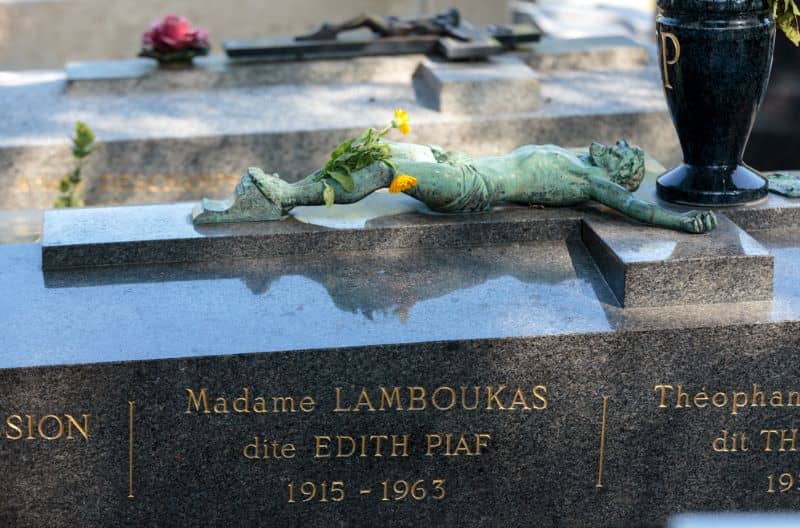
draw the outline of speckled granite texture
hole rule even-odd
[[[478,107],[483,114],[512,113],[524,113],[537,111],[541,103],[541,92],[538,77],[522,60],[515,56],[505,56],[492,59],[485,63],[451,63],[426,59],[414,73],[414,85],[418,100],[441,112],[460,114],[474,114]]]
[[[583,239],[620,303],[626,307],[695,304],[767,300],[772,297],[773,279],[773,258],[765,248],[722,214],[718,214],[718,228],[705,235],[694,235],[659,229],[649,229],[633,223],[599,217],[585,219],[582,231]]]
[[[526,46],[530,52],[523,55],[526,62],[536,71],[626,69],[638,68],[649,64],[649,55],[646,47],[629,38],[621,36],[610,36],[567,39],[545,37],[540,42]]]
[[[3,526],[263,526],[266,518],[273,526],[416,526],[424,522],[444,526],[662,526],[670,514],[681,511],[786,510],[797,506],[793,493],[767,493],[769,476],[791,470],[792,453],[766,452],[762,430],[792,430],[796,408],[740,404],[755,391],[797,391],[796,349],[800,344],[800,293],[796,280],[800,231],[783,229],[753,233],[776,259],[775,292],[771,301],[621,310],[579,239],[423,251],[411,250],[176,265],[140,266],[42,273],[38,245],[0,246],[0,289],[14,310],[3,311],[3,349],[0,353],[0,462],[8,475],[0,507]],[[392,457],[386,442],[380,456],[363,456],[315,458],[316,443],[343,436],[409,434],[408,457]],[[481,387],[479,409],[436,410],[429,399],[424,410],[411,412],[407,387],[423,387],[429,398],[438,387]],[[230,411],[246,386],[251,398],[295,397],[296,412],[244,413]],[[356,405],[363,386],[378,407],[380,387],[399,388],[405,411],[382,411],[336,412]],[[301,503],[298,488],[308,480],[320,486],[342,481],[344,500]],[[383,500],[382,481],[422,481],[427,497]],[[244,450],[255,439],[294,445],[283,458],[248,459]],[[228,399],[228,414],[193,412],[187,390],[205,389],[213,405],[219,395]],[[427,435],[468,435],[459,455],[446,457],[438,446],[427,456]],[[716,452],[712,446],[724,431],[748,434],[747,452]],[[87,440],[74,427],[59,434],[54,417],[36,426],[44,415],[87,419]],[[667,389],[662,409],[658,385],[679,386],[703,407],[675,408],[677,389]],[[32,440],[12,440],[21,434],[6,421],[28,434],[25,415],[35,416]],[[726,404],[717,408],[695,395],[725,393]],[[490,404],[486,387],[507,387]],[[518,385],[527,399],[509,410]],[[298,410],[304,396],[314,398],[313,410]],[[441,389],[437,405],[447,408],[448,389]],[[476,455],[475,433],[488,445]],[[293,483],[296,503],[289,503],[288,484]]]
[[[356,58],[344,60],[321,60],[305,62],[263,62],[242,60],[231,61],[222,55],[195,58],[195,68],[173,71],[159,69],[155,61],[148,59],[134,59],[115,61],[95,61],[68,63],[65,68],[66,90],[69,95],[121,95],[139,92],[171,92],[185,90],[214,90],[284,84],[367,83],[397,83],[408,82],[418,65],[426,58],[422,55]]]
[[[800,337],[800,228],[787,226],[745,232],[723,217],[717,235],[695,238],[629,223],[589,206],[579,209],[505,209],[495,216],[433,217],[412,213],[368,220],[364,229],[336,230],[296,220],[247,228],[261,258],[235,259],[249,237],[229,226],[218,238],[239,241],[193,262],[105,267],[43,272],[39,244],[0,246],[0,289],[3,293],[0,362],[0,462],[8,475],[0,505],[0,524],[14,526],[262,526],[266,518],[274,526],[416,526],[423,522],[448,526],[663,526],[670,514],[686,511],[781,511],[797,507],[795,492],[768,492],[782,474],[792,471]],[[588,249],[587,229],[603,239],[629,275],[645,268],[651,276],[635,276],[628,294],[639,300],[648,295],[659,302],[621,307],[611,275]],[[93,224],[89,219],[108,210],[66,211],[107,246],[132,236],[121,223]],[[178,236],[196,253],[199,236],[189,225],[161,224],[162,240]],[[51,233],[50,243],[74,244],[87,234],[69,227]],[[461,390],[482,398],[475,410],[460,402]],[[304,482],[317,486],[316,498],[302,503]],[[320,501],[322,484],[344,499]],[[667,296],[666,284],[681,292],[682,305]],[[254,413],[260,395],[271,412]],[[733,273],[750,274],[732,290]],[[775,266],[755,277],[766,258]],[[153,231],[160,224],[152,219],[141,224]],[[714,284],[730,298],[713,297]],[[246,387],[250,413],[241,410]],[[441,237],[447,232],[461,232],[459,240]],[[404,492],[416,483],[415,499]],[[400,235],[403,224],[415,237]],[[205,387],[209,414],[200,395]],[[450,393],[459,403],[449,409]]]

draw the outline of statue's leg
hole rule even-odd
[[[378,189],[389,187],[395,172],[387,165],[383,163],[375,163],[352,174],[354,187],[351,191],[347,191],[337,182],[329,178],[322,182],[315,182],[316,173],[294,184],[285,184],[281,189],[280,199],[285,206],[291,207],[306,205],[321,205],[325,204],[324,193],[326,184],[333,188],[335,195],[335,204],[346,204],[358,202]]]
[[[489,182],[470,164],[456,165],[422,162],[400,162],[398,166],[398,173],[412,175],[416,179],[417,185],[403,192],[421,201],[435,211],[451,213],[482,211],[490,209],[494,192],[489,186]]]
[[[250,168],[242,178],[232,195],[225,199],[219,200],[205,198],[195,208],[192,215],[193,223],[198,224],[212,224],[233,222],[254,221],[277,220],[284,216],[288,211],[276,193],[271,196],[265,195],[261,188],[264,181],[276,180],[283,181],[275,176],[268,176],[259,168]]]

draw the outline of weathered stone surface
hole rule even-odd
[[[538,71],[581,70],[636,69],[647,65],[649,61],[649,55],[646,47],[629,38],[620,36],[610,36],[606,37],[593,37],[569,39],[557,38],[543,38],[540,42],[526,46],[530,53],[523,54],[525,62]]]
[[[446,62],[429,59],[424,61],[414,74],[414,84],[417,97],[421,102],[441,112],[460,114],[501,114],[534,112],[540,105],[541,99],[539,81],[533,71],[514,55],[494,58],[484,62]]]
[[[409,80],[424,56],[414,55],[300,62],[265,62],[242,60],[232,61],[221,55],[195,58],[194,68],[182,70],[160,70],[155,61],[148,59],[134,59],[114,61],[93,61],[68,63],[65,70],[67,94],[72,95],[104,95],[143,92],[170,92],[186,90],[214,90],[271,85],[292,84],[361,83],[405,83]]]
[[[5,110],[0,126],[0,184],[4,189],[0,208],[49,208],[58,193],[58,183],[72,163],[67,137],[78,118],[94,128],[98,139],[97,149],[88,159],[84,170],[86,202],[93,205],[171,202],[227,195],[247,166],[257,166],[293,181],[323,166],[331,149],[345,139],[360,134],[367,126],[383,126],[399,105],[411,113],[413,129],[408,141],[439,144],[447,148],[458,148],[477,156],[510,151],[522,144],[545,143],[584,147],[593,141],[613,142],[624,136],[667,165],[680,159],[680,151],[663,99],[656,68],[623,72],[576,72],[547,74],[540,79],[543,106],[535,113],[486,114],[480,104],[470,115],[449,115],[432,110],[417,102],[410,81],[395,83],[279,85],[208,91],[150,92],[96,96],[65,95],[63,77],[48,75],[12,77],[0,91],[0,104]]]

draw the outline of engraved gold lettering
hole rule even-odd
[[[330,458],[330,447],[331,437],[326,435],[314,435],[315,443],[315,453],[314,458]]]
[[[744,392],[738,392],[734,391],[731,400],[731,414],[734,415],[738,414],[738,410],[747,406],[748,400],[748,394]]]
[[[62,436],[64,428],[62,420],[57,416],[50,414],[51,415],[46,415],[39,419],[38,424],[38,433],[40,437],[46,440],[56,440]],[[46,431],[54,429],[52,427],[48,428],[46,421],[49,421],[55,424],[55,434],[48,434]]]
[[[712,449],[716,452],[734,453],[739,452],[746,452],[750,450],[747,444],[748,438],[746,432],[736,432],[732,433],[727,430],[723,429],[720,436],[714,439],[712,443]]]
[[[425,410],[427,405],[425,400],[426,392],[425,387],[413,386],[408,387],[409,394],[409,398],[408,411],[421,411]]]
[[[399,387],[393,387],[390,393],[385,387],[381,386],[380,388],[381,396],[379,408],[382,411],[393,408],[398,411],[402,411],[403,409],[400,397],[400,391]]]
[[[678,384],[676,390],[677,395],[676,398],[676,408],[689,408],[689,394],[683,390],[682,385]]]
[[[793,452],[797,452],[797,439],[798,429],[793,429],[789,430],[785,429],[781,431],[781,441],[780,445],[779,452],[787,452],[785,451]]]
[[[695,394],[693,398],[693,402],[695,407],[700,408],[704,408],[708,406],[708,402],[709,398],[707,394],[703,391],[702,391]]]
[[[662,63],[664,86],[667,89],[672,90],[673,86],[671,85],[669,71],[668,67],[677,64],[681,57],[681,46],[679,40],[675,34],[668,32],[661,32],[662,54]],[[668,41],[672,43],[674,50],[674,55],[672,59],[668,58],[668,48],[667,43]]]
[[[240,413],[250,413],[249,400],[249,388],[244,386],[242,395],[234,398],[232,406],[234,411]]]
[[[407,457],[409,456],[408,452],[409,448],[410,434],[404,434],[402,435],[391,435],[392,447],[391,457]],[[398,454],[398,448],[402,448],[401,454]],[[397,440],[399,436],[400,440]]]
[[[225,414],[229,413],[227,401],[224,397],[218,397],[215,401],[213,408],[213,412],[217,414]]]
[[[311,396],[304,396],[300,401],[299,407],[301,411],[305,413],[309,413],[314,411],[316,406],[316,400]]]
[[[14,441],[21,440],[33,440],[40,439],[51,441],[62,439],[73,440],[82,437],[85,441],[89,441],[90,431],[89,424],[90,414],[81,414],[78,419],[74,414],[64,413],[63,415],[47,414],[40,417],[29,414],[22,415],[16,414],[7,416],[4,423],[5,427],[1,430],[3,439]]]
[[[690,408],[703,409],[707,408],[726,409],[733,417],[750,408],[767,407],[779,408],[786,407],[800,407],[800,390],[775,390],[770,392],[762,391],[758,384],[752,384],[751,389],[706,391],[705,389],[695,393],[684,390],[683,385],[657,384],[655,388],[659,408],[673,407],[677,409]]]
[[[361,407],[365,408],[369,411],[376,411],[367,392],[366,388],[362,388],[355,406],[353,409],[353,412],[358,412],[363,408]]]
[[[65,414],[65,418],[67,419],[67,439],[74,439],[73,431],[73,427],[83,436],[84,440],[88,441],[89,435],[89,414],[82,414],[83,422],[82,426],[71,414]]]
[[[193,404],[195,411],[199,411],[202,404],[204,414],[210,414],[209,403],[208,405],[207,389],[205,388],[201,389],[199,397],[195,393],[190,387],[186,389],[188,398],[187,407],[185,414],[191,414]]]
[[[398,386],[361,387],[349,399],[342,387],[335,387],[335,401],[334,412],[387,411],[424,411],[432,408],[438,411],[445,412],[460,408],[464,410],[510,411],[521,412],[535,410],[543,410],[548,407],[547,388],[543,385],[537,385],[528,390],[518,386],[511,388],[504,385],[468,386],[441,385],[432,388],[411,385],[402,387]]]
[[[351,408],[349,405],[346,407],[342,406],[341,398],[342,396],[342,387],[335,387],[335,405],[334,412],[347,412],[351,410]]]
[[[244,446],[243,451],[243,456],[248,459],[252,460],[263,459],[273,459],[277,460],[284,459],[290,459],[295,457],[296,451],[294,444],[290,443],[282,443],[275,439],[269,440],[266,437],[260,440],[258,436],[255,436],[253,442]]]
[[[547,390],[546,386],[540,385],[536,385],[532,390],[533,396],[538,401],[533,404],[533,409],[538,410],[543,410],[547,409],[548,405]]]
[[[426,443],[427,447],[426,452],[426,456],[433,456],[433,451],[438,448],[442,446],[444,438],[442,434],[426,434]]]
[[[12,430],[16,431],[16,435],[12,436],[8,430],[5,434],[5,437],[10,440],[20,440],[23,436],[23,432],[21,428],[22,422],[22,417],[19,415],[12,415],[7,417],[6,422],[7,427]]]
[[[455,407],[457,399],[457,395],[455,389],[448,387],[437,387],[432,394],[431,400],[434,407],[439,410],[444,411],[449,410]],[[442,392],[446,392],[449,396],[449,401],[446,405],[442,405],[439,401],[439,396]]]
[[[661,393],[658,408],[667,408],[666,400],[667,390],[673,390],[673,385],[668,385],[660,384],[655,386],[654,390],[659,391],[660,389]]]
[[[487,433],[463,434],[456,435],[451,433],[434,433],[426,435],[426,456],[433,456],[437,455],[448,456],[477,456],[482,454],[484,449],[488,447],[488,443],[491,439],[491,435]]]
[[[356,442],[354,438],[350,436],[342,435],[337,436],[337,452],[336,457],[341,458],[350,457],[354,455],[356,451]],[[345,441],[350,443],[350,450],[347,452],[345,452],[344,445]]]
[[[503,392],[506,387],[503,385],[499,385],[496,391],[492,386],[488,386],[486,391],[487,397],[487,403],[486,410],[493,410],[494,408],[493,403],[497,405],[498,410],[506,410],[499,398],[500,394]]]
[[[480,387],[476,386],[473,387],[474,403],[470,405],[467,405],[467,400],[466,396],[467,388],[466,386],[460,386],[461,392],[462,408],[466,410],[474,410],[478,408],[480,400]]]
[[[509,410],[515,410],[516,407],[519,406],[524,410],[530,410],[531,408],[526,399],[522,389],[518,387],[515,392],[513,400],[509,406]]]
[[[758,385],[753,383],[753,392],[752,401],[751,405],[755,407],[755,406],[759,406],[763,407],[766,406],[766,397],[764,392],[758,390]],[[757,402],[760,400],[760,403]]]
[[[273,412],[277,413],[280,412],[286,413],[287,411],[292,413],[296,412],[295,405],[295,399],[289,396],[284,397],[272,397],[273,407]],[[280,411],[279,408],[279,403],[280,405]]]
[[[253,408],[253,413],[264,414],[269,413],[268,409],[266,399],[260,396],[255,398],[254,397]]]

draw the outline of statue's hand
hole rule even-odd
[[[716,228],[717,224],[717,219],[712,211],[689,211],[681,215],[680,226],[683,231],[690,233],[700,234],[709,232]]]

